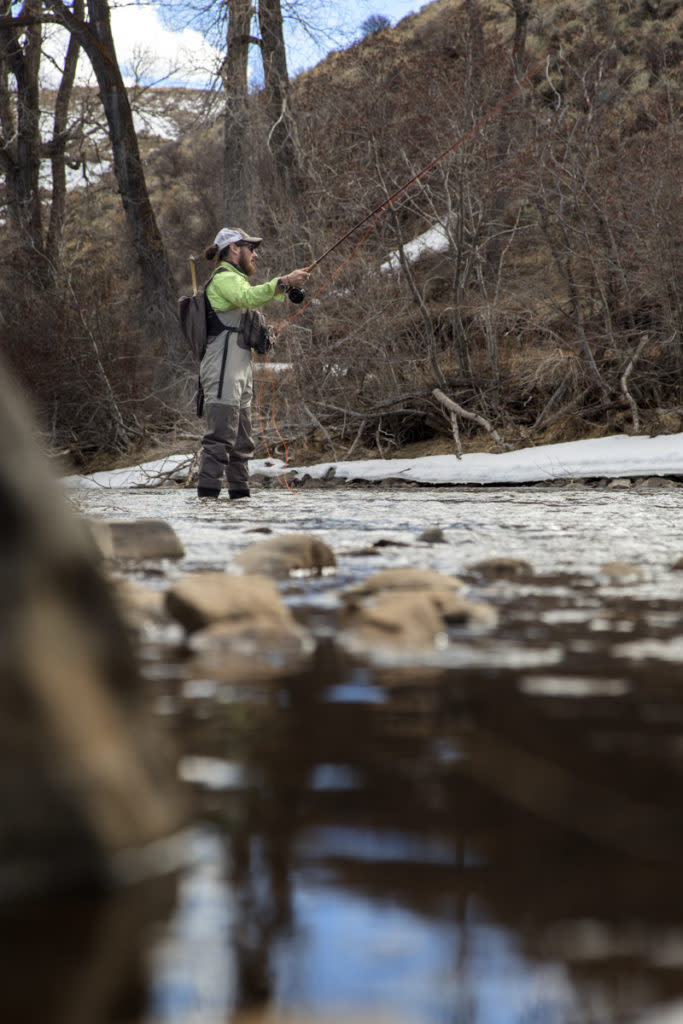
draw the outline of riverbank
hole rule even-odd
[[[670,487],[683,483],[683,432],[653,437],[618,435],[533,447],[498,453],[481,453],[428,455],[412,459],[382,459],[322,462],[307,466],[291,465],[280,459],[251,460],[250,467],[252,483],[268,486],[274,482],[293,487],[347,484],[423,484],[433,486],[511,485],[580,482],[628,487],[628,482],[660,486],[665,479]],[[197,471],[197,451],[150,460],[136,466],[62,478],[66,487],[153,487],[172,484],[192,486]]]

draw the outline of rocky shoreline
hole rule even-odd
[[[281,476],[280,480],[286,480],[286,484],[279,482],[277,477],[254,472],[250,478],[250,486],[254,489],[267,489],[287,485],[295,489],[308,489],[313,490],[375,487],[382,488],[419,488],[423,487],[448,489],[517,487],[541,489],[546,488],[571,488],[605,490],[654,489],[674,489],[683,487],[683,478],[671,476],[596,478],[585,477],[503,484],[475,483],[428,483],[390,476],[372,481],[362,477],[352,478],[337,476],[333,466],[324,475],[317,478],[308,473],[291,470]]]

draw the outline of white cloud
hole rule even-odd
[[[221,60],[221,54],[207,42],[201,32],[190,28],[175,31],[165,26],[160,15],[160,5],[130,6],[113,8],[111,13],[112,29],[118,59],[126,84],[133,83],[136,67],[142,84],[151,84],[173,73],[167,84],[178,86],[207,87]],[[52,62],[44,61],[41,70],[41,82],[45,88],[57,88],[68,39],[67,31],[57,26],[47,27],[44,48]],[[94,77],[87,57],[82,53],[79,63],[78,80],[79,85],[94,84]]]
[[[165,25],[161,16],[162,3],[140,5],[129,3],[123,6],[112,8],[112,27],[118,59],[127,85],[134,81],[136,68],[145,85],[155,82],[175,71],[167,83],[178,86],[203,87],[208,86],[223,57],[222,53],[210,45],[200,31],[190,28],[175,30]],[[310,15],[320,33],[315,42],[294,22],[287,23],[288,59],[290,73],[295,74],[322,59],[331,47],[346,45],[357,36],[360,24],[371,13],[382,13],[394,23],[421,5],[413,0],[351,0],[340,8],[324,8]],[[48,29],[50,39],[47,48],[57,64],[61,64],[66,47],[67,35],[61,28]],[[48,87],[56,87],[59,81],[58,69],[46,65],[42,70],[43,84]],[[79,84],[94,84],[89,62],[82,55],[79,72]],[[258,82],[261,74],[257,61],[251,76]]]
[[[210,45],[199,31],[190,28],[174,31],[164,25],[161,19],[158,6],[127,6],[112,10],[112,29],[119,63],[127,81],[133,80],[135,67],[141,70],[144,83],[153,82],[174,71],[170,84],[200,86],[207,85],[220,62],[220,54]]]

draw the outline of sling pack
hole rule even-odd
[[[206,287],[214,275],[226,271],[224,267],[217,268],[203,287],[197,289],[194,261],[192,257],[191,262],[192,279],[194,292],[191,296],[181,296],[178,300],[177,310],[181,328],[191,350],[199,362],[205,353],[208,338],[213,333],[217,334],[224,329],[217,320],[218,330],[212,330],[211,317],[216,318],[205,293]]]
[[[259,354],[264,355],[274,346],[274,336],[272,328],[268,325],[259,310],[253,309],[244,312],[240,321],[239,331],[243,336],[244,343]]]

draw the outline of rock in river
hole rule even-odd
[[[463,624],[489,627],[497,623],[496,609],[486,603],[466,600],[459,592],[464,585],[459,579],[432,570],[408,568],[385,570],[375,574],[357,586],[350,589],[344,594],[344,606],[340,615],[340,643],[355,654],[390,653],[394,652],[415,653],[447,645],[447,624]]]
[[[303,570],[318,574],[324,569],[336,566],[335,556],[327,544],[313,535],[305,534],[287,534],[273,537],[249,546],[236,557],[234,564],[238,569],[247,574],[263,574],[278,578],[287,577],[292,571]]]
[[[189,575],[172,585],[166,595],[166,604],[170,614],[190,632],[221,622],[240,624],[245,628],[252,628],[258,624],[271,629],[289,625],[294,621],[292,614],[284,603],[277,587],[268,577],[258,575],[232,576],[222,572],[207,572]]]
[[[151,519],[139,519],[132,521],[119,521],[99,522],[90,524],[91,533],[103,557],[109,559],[141,561],[164,558],[183,558],[184,548],[172,527],[163,520]]]
[[[0,370],[0,486],[3,528],[0,537],[0,793],[0,899],[13,899],[60,887],[111,883],[116,878],[121,854],[139,850],[142,860],[144,844],[172,835],[186,820],[186,807],[176,781],[174,759],[148,711],[129,632],[123,620],[111,587],[100,572],[91,535],[83,523],[72,515],[32,440],[33,429],[14,386]]]

